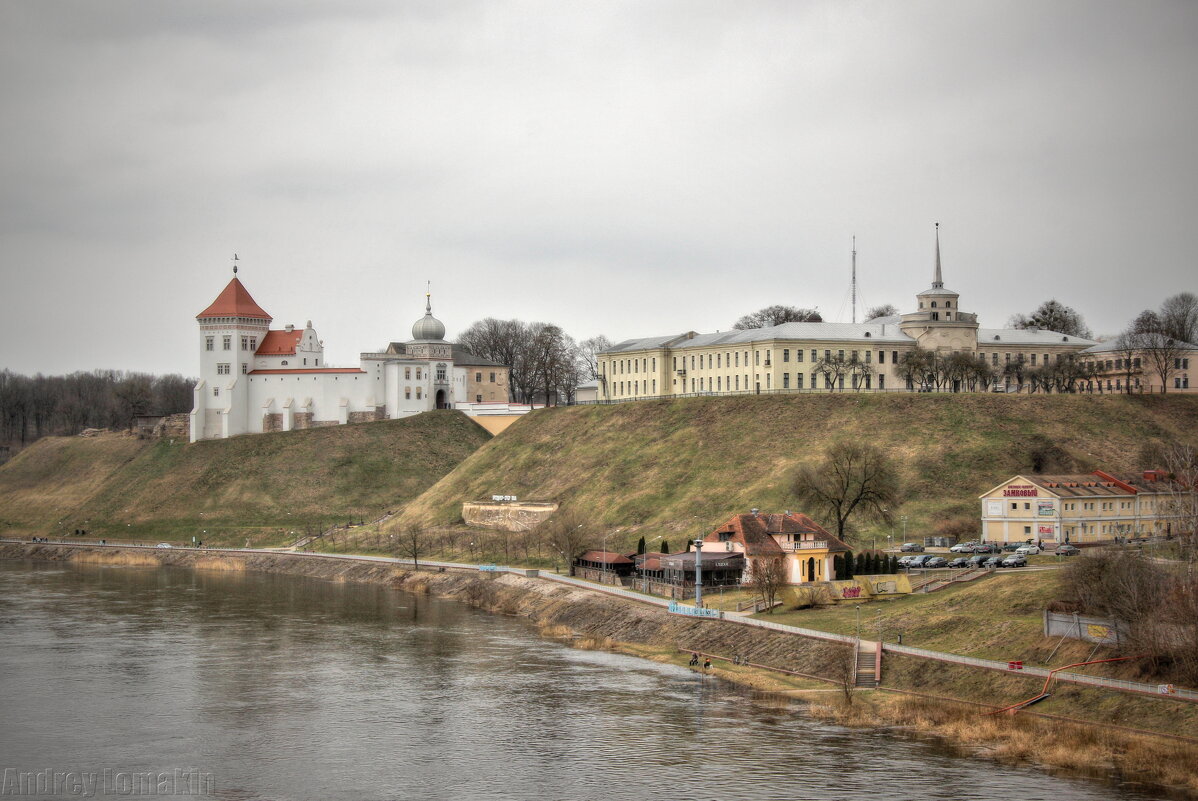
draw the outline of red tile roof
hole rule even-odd
[[[270,315],[257,304],[238,278],[234,277],[222,291],[211,305],[197,315],[197,319],[216,317],[242,317],[264,319],[268,321],[272,319]]]
[[[617,553],[598,550],[588,550],[578,558],[583,561],[602,563],[610,565],[621,564],[632,564],[632,560],[627,557]]]
[[[829,551],[835,552],[851,550],[843,542],[820,526],[806,515],[798,513],[780,514],[747,514],[737,514],[703,538],[705,542],[720,542],[720,534],[731,532],[730,540],[742,544],[747,555],[782,553],[784,551],[771,534],[792,534],[797,539],[810,534],[810,538],[827,541]]]
[[[256,350],[256,355],[295,355],[297,346],[303,335],[303,330],[269,330]]]
[[[299,374],[366,374],[366,372],[358,368],[298,368],[292,369],[285,368],[281,369],[267,369],[253,370],[248,373],[250,375],[274,375]]]

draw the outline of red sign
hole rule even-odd
[[[1037,497],[1037,488],[1031,485],[1010,485],[1005,488],[1003,493],[1005,497]]]
[[[1008,661],[1008,670],[1023,670],[1023,663],[1020,659],[1020,661]]]

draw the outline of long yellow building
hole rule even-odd
[[[794,322],[765,328],[701,334],[696,332],[626,340],[598,355],[597,402],[616,402],[660,397],[816,391],[876,391],[932,389],[947,391],[1022,391],[1030,388],[1018,370],[1005,369],[1015,364],[1031,373],[1035,368],[1056,363],[1067,354],[1085,360],[1084,352],[1100,346],[1096,341],[1042,329],[980,329],[976,315],[962,310],[958,293],[944,287],[938,233],[932,286],[916,295],[916,311],[857,324]],[[913,371],[902,358],[917,349],[935,354],[942,366],[955,365],[956,370]],[[997,387],[969,366],[983,363],[999,377]],[[1177,389],[1190,389],[1187,369],[1178,371]],[[952,361],[948,357],[965,354],[972,358]]]

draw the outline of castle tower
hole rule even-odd
[[[934,270],[932,286],[917,295],[917,311],[902,315],[900,327],[903,332],[916,339],[920,347],[945,355],[955,352],[976,352],[978,323],[975,314],[960,311],[959,294],[944,287],[938,223],[936,223]]]
[[[253,368],[252,362],[256,350],[265,337],[273,318],[257,304],[235,274],[213,303],[196,316],[199,329],[200,375],[194,391],[194,401],[191,416],[191,440],[223,438],[247,431],[247,396],[243,376]]]

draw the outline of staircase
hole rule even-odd
[[[855,678],[854,686],[859,689],[874,689],[879,686],[880,678],[878,671],[879,665],[878,654],[879,643],[870,641],[858,640],[856,649]]]

